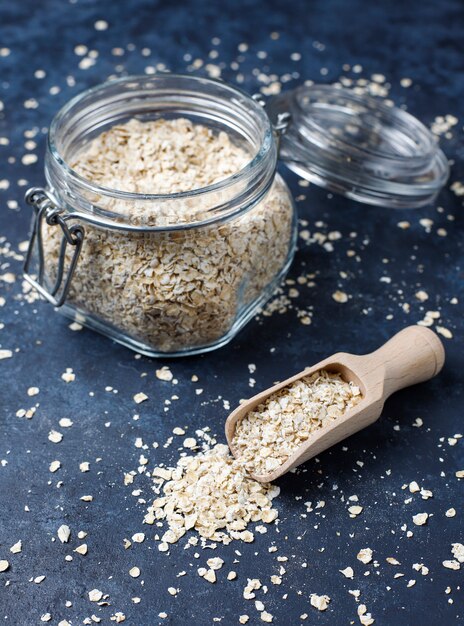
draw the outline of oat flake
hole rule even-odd
[[[62,543],[67,543],[69,540],[71,532],[69,526],[65,525],[61,525],[58,529],[57,533],[58,537]]]
[[[48,469],[53,473],[56,472],[60,469],[61,465],[60,461],[52,461]]]
[[[94,589],[88,592],[89,601],[93,602],[99,602],[102,598],[104,593],[97,589]]]
[[[372,549],[368,548],[363,548],[365,549],[361,549],[357,555],[357,559],[363,563],[366,564],[370,563],[372,560],[373,553]]]
[[[136,394],[135,394],[133,398],[137,405],[147,400],[148,398],[148,397],[145,393],[141,392],[140,392]]]
[[[327,595],[322,595],[320,596],[316,594],[311,594],[310,602],[312,606],[316,608],[320,611],[324,611],[327,609],[330,602],[330,597]]]
[[[427,513],[420,513],[413,516],[413,521],[415,525],[421,526],[426,524],[429,517]]]

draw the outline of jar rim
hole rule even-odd
[[[133,75],[107,80],[81,92],[72,98],[60,108],[53,118],[48,131],[47,143],[49,152],[56,164],[65,171],[67,175],[88,191],[126,201],[151,201],[180,200],[224,190],[245,178],[254,176],[262,166],[263,161],[272,148],[274,141],[271,121],[261,105],[242,89],[220,80],[200,76],[178,73],[165,72],[153,75]],[[188,80],[203,85],[219,86],[224,90],[242,97],[252,106],[258,121],[264,125],[263,137],[258,150],[246,165],[233,174],[209,185],[190,190],[166,194],[150,194],[126,191],[100,185],[82,176],[74,169],[70,165],[57,146],[56,138],[59,128],[65,117],[71,113],[72,109],[89,97],[104,93],[109,88],[134,82],[152,82],[165,77],[174,80]],[[119,213],[114,213],[116,217],[121,217]]]

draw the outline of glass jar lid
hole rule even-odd
[[[325,85],[302,86],[272,98],[265,108],[276,127],[289,113],[289,123],[280,138],[280,158],[289,168],[302,177],[322,187],[364,203],[395,208],[413,208],[431,203],[449,177],[449,165],[434,136],[419,120],[403,110],[386,104],[378,99],[346,89]]]

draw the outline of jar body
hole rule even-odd
[[[276,172],[277,149],[269,119],[258,103],[245,94],[223,83],[189,76],[163,75],[154,77],[133,77],[105,84],[78,96],[60,111],[51,124],[45,166],[50,206],[37,209],[35,229],[39,246],[39,279],[30,281],[65,315],[149,356],[177,356],[212,350],[228,342],[269,298],[289,268],[296,247],[296,218],[293,200],[286,184]],[[79,176],[69,165],[82,148],[105,129],[134,118],[144,120],[183,117],[207,126],[214,132],[226,131],[234,143],[250,153],[250,162],[240,171],[223,181],[189,192],[166,195],[151,195],[121,192],[95,185]],[[81,228],[82,239],[78,250],[64,243],[73,241],[66,229]],[[62,281],[67,285],[59,302],[53,297]]]
[[[296,236],[296,218],[291,195],[284,181],[277,175],[270,189],[261,201],[244,213],[222,224],[215,223],[183,231],[134,231],[116,230],[90,224],[85,224],[85,237],[65,305],[58,310],[80,323],[96,329],[123,344],[149,356],[192,354],[214,349],[228,342],[270,297],[288,269],[294,253]],[[43,241],[45,264],[49,285],[56,279],[62,233],[56,226],[43,224]]]

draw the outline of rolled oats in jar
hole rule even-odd
[[[67,315],[147,355],[178,355],[214,349],[228,342],[270,296],[286,272],[294,254],[296,222],[293,201],[285,183],[276,172],[277,151],[272,126],[262,107],[246,94],[224,84],[206,79],[168,74],[155,77],[128,78],[105,84],[75,98],[59,112],[51,125],[46,160],[47,189],[31,189],[27,196],[37,211],[31,251],[39,249],[37,275],[31,278],[41,293]]]

